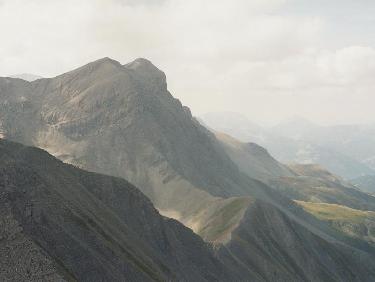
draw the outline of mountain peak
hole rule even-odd
[[[96,78],[103,77],[118,71],[118,70],[122,69],[122,65],[117,61],[108,57],[104,57],[86,64],[73,70],[58,76],[63,78],[70,77],[74,77],[93,76],[93,74]]]
[[[159,69],[150,61],[144,58],[138,58],[134,60],[134,61],[124,65],[125,68],[135,71],[142,79],[153,80],[160,80],[164,83],[166,81],[166,77],[164,73],[164,72]]]
[[[153,68],[157,69],[155,65],[149,60],[144,58],[138,58],[134,60],[134,61],[127,64],[125,66],[129,68],[133,68],[146,67]]]
[[[124,65],[124,67],[131,69],[146,68],[152,69],[161,71],[149,60],[144,58],[138,58],[133,61]],[[117,66],[121,66],[120,62],[109,57],[105,57],[98,59],[87,64],[85,65],[93,65],[112,64]]]
[[[95,66],[108,65],[121,66],[121,64],[117,61],[108,57],[104,57],[87,64],[86,66],[91,65],[91,66]]]
[[[166,75],[148,60],[143,58],[139,58],[131,62],[124,65],[117,61],[108,57],[104,57],[86,64],[85,65],[63,75],[67,75],[68,74],[76,76],[78,72],[80,75],[88,75],[92,76],[94,73],[96,77],[101,77],[115,73],[119,71],[124,71],[128,70],[136,74],[136,76],[141,80],[149,82],[153,82],[162,81],[164,84],[166,80]]]

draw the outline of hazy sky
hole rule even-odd
[[[49,77],[65,72],[95,59],[108,56],[125,64],[138,57],[148,58],[167,74],[169,88],[174,96],[180,99],[197,115],[211,111],[233,111],[243,113],[254,121],[270,123],[296,115],[302,116],[323,124],[367,122],[375,122],[375,1],[371,0],[203,0],[105,0],[22,0],[0,0],[0,76],[27,72]]]

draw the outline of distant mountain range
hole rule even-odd
[[[350,179],[366,175],[375,175],[375,125],[352,125],[330,126],[319,126],[305,119],[296,117],[288,120],[270,128],[261,127],[256,125],[240,114],[221,112],[223,113],[211,113],[201,116],[200,119],[206,125],[218,131],[227,133],[245,142],[254,142],[267,148],[274,157],[280,161],[286,163],[292,163],[319,164],[336,174],[340,175],[346,179]]]
[[[74,166],[64,164],[40,150],[9,142],[3,141],[0,162],[4,177],[0,192],[7,195],[5,217],[11,217],[23,231],[20,236],[39,246],[38,253],[47,253],[46,267],[55,266],[53,273],[80,281],[168,280],[179,281],[373,281],[375,274],[375,246],[368,236],[350,233],[321,217],[311,208],[314,203],[332,204],[358,211],[375,209],[375,198],[359,190],[325,170],[314,166],[288,166],[279,162],[261,146],[253,143],[243,143],[230,136],[206,129],[168,90],[165,74],[146,59],[139,59],[124,65],[109,58],[103,58],[57,77],[41,79],[32,82],[11,78],[0,78],[0,130],[2,138],[44,149],[59,159]],[[191,229],[206,242],[174,220],[162,216],[172,217]],[[1,267],[15,270],[13,261]],[[105,174],[126,179],[136,187],[121,179],[96,174]],[[30,221],[30,213],[36,216],[35,222]],[[12,190],[18,196],[12,198]],[[89,173],[75,167],[94,172]],[[265,136],[259,133],[259,140]]]
[[[41,76],[27,73],[21,73],[23,74],[18,74],[10,76],[10,77],[14,78],[18,78],[23,80],[31,82],[36,80],[39,79],[44,78],[42,77]]]

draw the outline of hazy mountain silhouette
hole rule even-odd
[[[18,74],[10,76],[10,77],[15,78],[23,79],[23,80],[31,82],[32,81],[43,78],[43,77],[38,75],[26,73],[21,73],[23,74]]]
[[[375,174],[375,168],[373,161],[375,154],[374,140],[368,136],[373,136],[375,131],[375,126],[350,125],[336,126],[319,126],[303,118],[295,117],[282,122],[274,127],[268,128],[257,126],[245,117],[238,114],[219,112],[217,113],[210,113],[200,117],[203,122],[215,130],[229,134],[239,139],[244,142],[253,142],[266,147],[275,158],[284,163],[290,163],[319,164],[336,174],[348,179],[366,175]]]
[[[357,188],[365,192],[367,192],[371,194],[375,194],[375,176],[373,175],[366,175],[364,176],[363,176],[353,179],[350,180]]]

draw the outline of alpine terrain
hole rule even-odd
[[[40,258],[46,260],[56,276],[90,281],[136,279],[188,281],[375,281],[375,250],[372,233],[348,232],[344,225],[358,215],[364,227],[372,226],[375,207],[375,198],[318,167],[288,166],[280,163],[263,148],[253,143],[242,143],[230,136],[206,129],[167,89],[166,75],[145,58],[123,65],[109,58],[103,58],[56,77],[40,79],[32,82],[13,78],[0,78],[0,130],[2,138],[43,149],[68,165],[56,160],[42,151],[3,141],[3,151],[0,156],[3,166],[4,218],[10,218],[20,236],[29,242]],[[331,223],[332,205],[338,205],[343,217]],[[327,203],[323,208],[330,211],[329,215],[321,216],[320,207],[314,204]],[[14,244],[11,238],[5,244]]]

